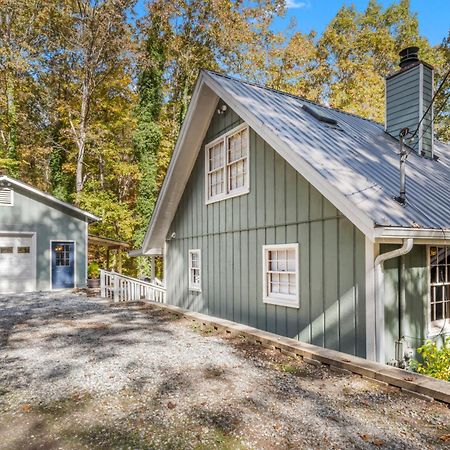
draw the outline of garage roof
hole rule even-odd
[[[31,193],[44,200],[68,210],[72,215],[79,216],[86,218],[88,221],[93,222],[100,221],[100,218],[86,211],[66,202],[60,200],[55,197],[40,190],[28,184],[18,180],[10,177],[6,175],[0,175],[0,186],[9,187],[17,187],[23,190]]]

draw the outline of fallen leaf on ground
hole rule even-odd
[[[22,407],[22,411],[25,413],[29,413],[31,410],[31,405],[29,404],[23,404]]]

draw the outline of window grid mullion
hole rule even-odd
[[[450,247],[446,246],[434,246],[429,248],[430,268],[430,318],[432,322],[440,320],[444,320],[450,318],[450,290],[449,267],[448,259],[450,255]]]

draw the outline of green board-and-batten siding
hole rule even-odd
[[[50,241],[75,241],[75,277],[75,287],[85,287],[86,283],[87,237],[87,226],[86,219],[76,217],[66,208],[57,206],[41,197],[21,188],[14,186],[14,207],[0,207],[0,232],[25,232],[36,233],[36,290],[48,290],[52,288],[50,279],[51,273],[50,262],[51,258]]]
[[[266,143],[254,131],[250,129],[250,194],[205,205],[205,156],[203,144],[168,234],[166,257],[166,273],[169,303],[207,314],[225,318],[307,342],[364,357],[366,352],[365,323],[365,239],[362,233]],[[262,245],[299,242],[300,274],[300,309],[265,304],[262,300]],[[215,114],[206,135],[205,144],[243,122],[229,107],[225,115]],[[188,287],[188,250],[201,248],[202,268],[202,292],[189,292]]]
[[[385,347],[386,361],[391,361],[395,359],[395,342],[403,337],[410,348],[416,348],[424,344],[428,331],[428,319],[429,315],[427,251],[427,245],[415,245],[410,253],[403,256],[404,264],[404,275],[400,278],[401,264],[401,258],[388,259],[384,264],[385,340]],[[400,294],[402,287],[399,282],[403,279],[405,294],[404,311],[402,315],[402,331],[399,326],[400,310]],[[398,246],[385,244],[380,246],[380,252],[384,253],[394,250]]]

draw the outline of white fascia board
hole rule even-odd
[[[149,256],[162,256],[163,254],[163,249],[161,248],[152,248],[144,252],[142,248],[141,249],[137,249],[129,251],[128,254],[130,257]]]
[[[202,72],[194,90],[191,101],[176,144],[173,153],[150,223],[145,236],[142,248],[144,254],[148,254],[148,249],[155,248],[162,248],[168,231],[193,168],[199,151],[213,114],[216,108],[219,98],[204,82],[204,72]]]
[[[209,75],[205,73],[205,81],[218,96],[234,110],[246,123],[278,153],[313,186],[339,210],[367,237],[374,242],[374,224],[373,220],[333,186],[311,165],[303,158],[299,155],[273,131],[258,119],[244,106],[231,95],[218,83]]]
[[[450,229],[424,229],[416,228],[394,227],[376,227],[374,232],[375,240],[379,242],[393,243],[406,238],[413,238],[420,241],[420,240],[445,241],[450,241]]]
[[[92,221],[96,222],[101,220],[100,218],[88,212],[66,202],[60,200],[53,196],[31,186],[25,183],[4,175],[0,177],[0,181],[5,181],[11,184],[34,194],[51,202],[68,209],[80,215],[84,216]]]

